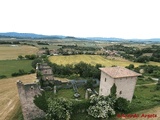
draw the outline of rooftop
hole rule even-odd
[[[101,68],[99,69],[110,76],[110,77],[115,78],[119,78],[130,77],[134,77],[142,75],[126,68],[118,66],[119,67],[111,67]]]

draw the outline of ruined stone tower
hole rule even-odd
[[[40,94],[41,90],[39,89],[39,85],[35,83],[28,84],[24,84],[20,81],[18,81],[17,84],[18,91],[21,104],[22,108],[22,109],[24,120],[30,120],[41,117],[44,117],[45,113],[36,106],[33,101],[34,100],[34,96]]]
[[[41,83],[42,81],[44,86],[49,86],[47,85],[52,84],[53,86],[54,82],[54,79],[52,69],[47,63],[37,63],[36,67],[36,71],[37,77]]]

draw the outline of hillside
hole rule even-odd
[[[36,39],[68,39],[83,40],[87,40],[98,41],[96,40],[105,41],[123,41],[138,42],[160,42],[160,38],[156,38],[144,39],[128,39],[120,38],[108,37],[110,38],[104,37],[88,37],[90,36],[86,37],[81,37],[71,36],[55,35],[44,35],[40,34],[28,33],[23,33],[11,32],[8,32],[4,33],[0,33],[0,38],[7,38],[5,37],[14,38],[18,38],[16,39],[20,38],[23,39],[21,38]]]

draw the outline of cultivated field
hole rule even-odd
[[[74,64],[78,63],[82,61],[86,63],[89,63],[93,65],[97,64],[101,64],[105,66],[110,66],[114,65],[121,66],[128,66],[130,64],[134,64],[136,66],[142,65],[141,63],[137,63],[126,60],[121,58],[117,58],[105,57],[97,55],[72,55],[68,56],[53,56],[49,57],[49,60],[53,63],[59,64],[60,66],[60,64],[64,65],[69,64]],[[146,63],[149,64],[156,65],[160,65],[160,63],[152,62],[148,62],[150,63]]]
[[[20,45],[0,45],[0,60],[4,60],[17,59],[19,55],[23,55],[24,56],[25,55],[36,54],[38,50],[38,48],[32,46]]]
[[[0,109],[1,107],[0,112],[0,120],[13,120],[13,118],[17,113],[18,110],[20,106],[20,104],[17,88],[16,84],[17,80],[20,80],[25,83],[30,83],[36,80],[35,76],[36,78],[35,74],[30,74],[32,75],[26,75],[24,76],[11,78],[5,79],[0,80]]]
[[[32,68],[31,64],[32,60],[0,60],[0,75],[5,75],[7,77],[11,77],[11,74],[19,71],[19,69],[23,69],[25,72],[29,72]]]

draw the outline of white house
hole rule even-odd
[[[108,95],[110,94],[110,90],[114,83],[115,83],[115,84],[117,88],[117,89],[116,93],[117,97],[122,97],[130,101],[131,101],[133,96],[136,83],[137,79],[137,76],[139,76],[142,74],[139,74],[133,71],[123,67],[119,67],[119,66],[117,67],[112,67],[100,68],[101,72],[100,85],[99,91],[99,95],[109,96]]]

